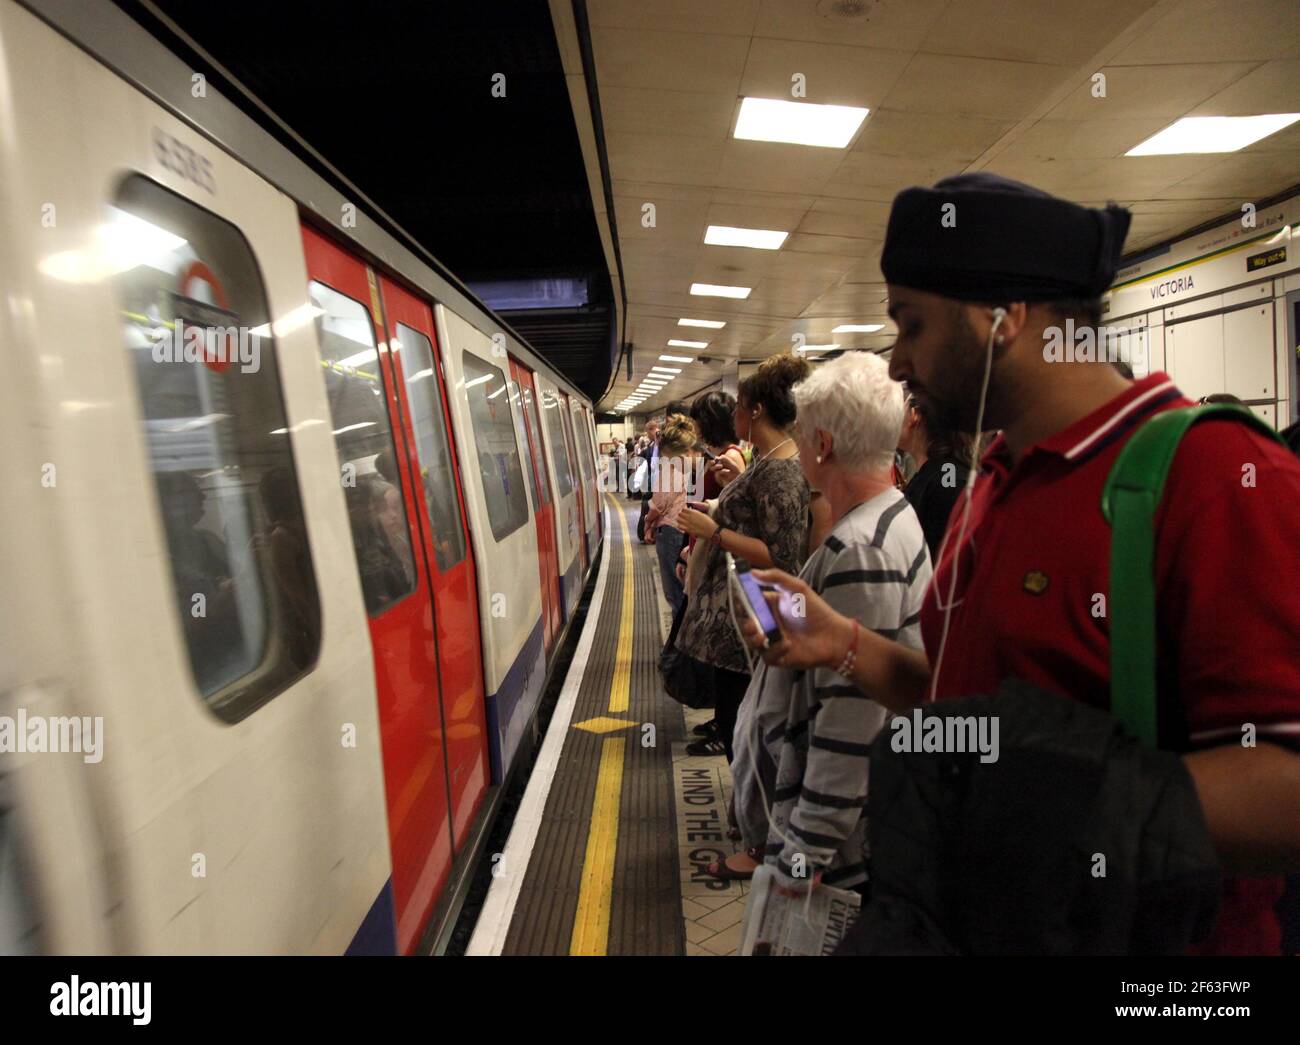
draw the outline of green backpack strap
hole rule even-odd
[[[1237,404],[1220,403],[1162,411],[1145,422],[1123,447],[1110,472],[1103,489],[1101,509],[1112,530],[1109,584],[1111,711],[1146,747],[1157,748],[1155,542],[1154,521],[1170,466],[1184,434],[1194,424],[1210,418],[1234,418],[1280,442],[1276,432],[1253,412]]]

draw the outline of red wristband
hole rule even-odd
[[[853,631],[849,646],[838,666],[835,670],[837,674],[847,679],[851,678],[856,661],[856,654],[858,639],[861,629],[860,622],[856,618],[852,620]]]

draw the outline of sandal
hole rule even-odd
[[[699,757],[704,756],[726,756],[726,748],[723,740],[715,735],[708,737],[702,738],[687,745],[685,750],[687,755]]]
[[[724,881],[752,879],[754,872],[762,863],[762,855],[759,847],[752,847],[745,850],[743,855],[755,863],[755,867],[747,870],[736,870],[729,865],[726,859],[712,862],[706,866],[705,873],[716,879]]]

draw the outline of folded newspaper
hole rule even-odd
[[[830,955],[859,915],[861,898],[857,892],[819,885],[808,895],[797,897],[784,896],[774,888],[775,870],[767,864],[756,869],[751,882],[739,955]]]

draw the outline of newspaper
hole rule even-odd
[[[756,869],[751,882],[739,955],[830,955],[859,915],[861,898],[857,892],[821,885],[813,889],[810,896],[786,897],[774,889],[775,869],[765,864]]]

